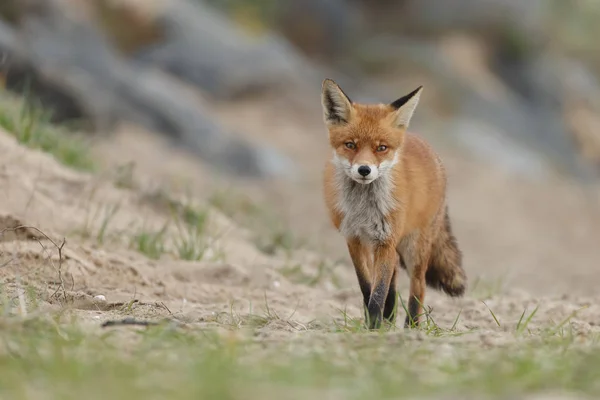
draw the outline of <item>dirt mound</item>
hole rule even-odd
[[[58,164],[50,155],[18,145],[10,135],[0,134],[0,183],[4,189],[0,209],[0,229],[4,229],[0,275],[17,308],[28,310],[34,301],[53,311],[68,308],[81,318],[95,323],[125,315],[151,319],[174,318],[187,323],[224,327],[258,324],[262,336],[278,336],[301,330],[317,332],[346,329],[362,317],[360,293],[340,236],[330,228],[320,195],[320,169],[328,151],[319,121],[301,124],[292,118],[270,119],[265,115],[277,115],[277,105],[255,103],[215,110],[225,120],[234,112],[253,134],[269,137],[279,148],[292,154],[305,169],[296,181],[259,183],[237,182],[207,172],[204,166],[166,146],[160,139],[126,126],[111,142],[100,143],[94,151],[105,167],[101,174],[78,173]],[[600,307],[593,293],[599,229],[597,207],[564,182],[528,183],[448,151],[443,154],[451,174],[450,197],[455,229],[465,253],[470,285],[466,298],[453,300],[429,290],[426,299],[432,327],[478,332],[477,340],[489,346],[514,339],[513,331],[534,313],[526,328],[562,329],[566,321],[579,336],[598,331]],[[306,249],[274,238],[268,249],[256,242],[256,233],[268,228],[267,219],[245,225],[229,215],[226,206],[209,201],[212,193],[230,185],[276,214],[295,236],[306,238]],[[134,162],[135,171],[124,175],[122,166]],[[406,298],[407,278],[400,282],[401,297]],[[42,296],[27,297],[30,289]],[[302,147],[307,140],[317,144]]]
[[[334,294],[316,284],[298,285],[295,281],[311,276],[294,266],[316,271],[322,259],[310,254],[291,260],[286,256],[264,254],[252,241],[250,232],[238,226],[217,210],[205,204],[193,204],[189,198],[151,186],[131,188],[110,174],[98,175],[75,172],[60,165],[48,154],[20,146],[12,137],[2,132],[0,136],[0,153],[2,157],[0,180],[5,189],[0,207],[0,228],[2,232],[0,277],[16,303],[29,289],[38,293],[43,304],[51,308],[67,307],[95,319],[107,319],[109,315],[126,310],[147,316],[176,316],[195,322],[214,318],[221,313],[231,312],[231,304],[248,313],[255,305],[260,307],[267,302],[269,306],[281,307],[290,313],[297,304],[300,308],[297,315],[307,320],[324,311],[319,307],[335,300]],[[25,310],[35,298],[25,296]]]

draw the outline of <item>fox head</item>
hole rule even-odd
[[[388,173],[398,160],[399,152],[403,144],[405,134],[420,97],[422,86],[389,104],[355,104],[332,79],[324,79],[322,86],[321,101],[323,109],[323,117],[329,133],[329,140],[334,152],[333,161],[338,169],[342,169],[348,177],[361,184],[369,184]]]

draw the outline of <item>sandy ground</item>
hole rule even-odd
[[[80,317],[95,323],[126,313],[145,318],[175,317],[183,321],[203,325],[236,321],[231,310],[240,315],[263,313],[266,305],[283,318],[262,328],[264,336],[290,335],[297,331],[330,329],[343,319],[342,309],[353,318],[362,318],[361,300],[356,279],[341,237],[329,226],[321,196],[321,169],[329,153],[319,115],[298,115],[285,111],[285,105],[268,101],[216,107],[214,111],[229,127],[242,127],[257,139],[265,139],[293,157],[301,169],[296,179],[286,182],[241,182],[222,176],[176,149],[170,148],[161,139],[125,125],[110,138],[97,144],[94,151],[104,168],[103,174],[91,175],[72,171],[58,164],[49,155],[20,146],[9,136],[0,132],[0,229],[5,229],[0,246],[0,277],[9,293],[17,293],[16,289],[32,285],[45,293],[42,310],[71,306]],[[512,338],[515,325],[524,311],[540,307],[530,326],[547,326],[580,311],[571,319],[574,331],[584,336],[600,328],[600,304],[596,288],[599,280],[600,207],[596,197],[564,181],[531,182],[469,159],[455,150],[440,150],[450,174],[450,212],[465,259],[470,287],[465,298],[452,300],[429,290],[426,301],[432,310],[431,316],[442,328],[450,328],[460,312],[457,329],[480,329],[479,341],[489,346]],[[156,261],[130,247],[133,236],[143,230],[157,230],[172,219],[167,208],[154,201],[158,192],[176,198],[189,191],[187,197],[203,202],[218,189],[230,189],[243,194],[280,217],[291,232],[307,241],[307,247],[267,254],[258,249],[252,238],[252,231],[217,210],[211,208],[206,258],[202,261],[184,261],[173,255],[179,231],[171,224],[167,229],[164,255]],[[135,161],[134,183],[117,188],[116,167]],[[407,297],[407,278],[401,280],[401,296]],[[37,229],[10,230],[23,224]],[[488,307],[493,310],[501,325],[497,326]],[[58,251],[64,237],[67,243]]]

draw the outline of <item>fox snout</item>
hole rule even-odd
[[[360,165],[357,170],[358,172],[361,176],[366,177],[371,173],[371,171],[370,167],[365,165]]]
[[[364,162],[355,162],[350,170],[350,178],[359,183],[364,184],[368,184],[372,182],[379,177],[379,167],[375,164]]]

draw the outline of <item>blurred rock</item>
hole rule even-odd
[[[281,33],[293,44],[310,57],[331,61],[346,54],[361,32],[362,18],[354,2],[343,0],[304,0],[300,2],[295,0],[279,0],[276,12],[275,24],[277,31]]]
[[[472,118],[459,117],[454,119],[446,128],[446,132],[458,139],[464,147],[480,161],[500,166],[505,170],[516,175],[525,176],[534,179],[548,178],[548,169],[544,157],[537,152],[520,145],[521,144],[505,132],[497,127],[483,121]]]
[[[16,32],[11,27],[0,20],[0,76],[6,89],[26,95],[32,95],[50,112],[50,121],[57,123],[68,120],[74,120],[85,121],[89,116],[79,103],[74,93],[54,82],[44,79],[27,59]]]
[[[574,144],[577,150],[584,160],[592,165],[600,174],[600,120],[597,116],[600,112],[600,83],[588,67],[581,62],[558,55],[539,52],[512,63],[496,59],[494,65],[494,71],[516,92],[521,96],[533,115],[540,120],[548,121],[554,125],[550,131],[545,131],[539,140],[552,141],[558,146],[557,138],[551,136],[553,132],[560,133],[561,140]]]
[[[267,35],[254,39],[245,34],[223,15],[199,1],[192,2],[181,0],[172,0],[157,10],[156,23],[160,26],[164,36],[163,40],[140,50],[135,56],[136,61],[157,67],[199,87],[219,99],[233,99],[245,94],[279,90],[283,87],[297,85],[302,81],[301,77],[313,72],[313,67],[297,53],[292,46],[280,37]]]
[[[542,29],[544,13],[548,4],[546,0],[530,0],[526,1],[516,0],[444,0],[442,7],[438,0],[412,0],[406,2],[405,9],[407,20],[415,24],[446,30],[455,29],[471,29],[486,30],[491,28],[507,26],[531,33],[538,32]]]
[[[161,27],[156,24],[155,17],[155,9],[160,8],[161,0],[151,0],[140,2],[136,0],[86,0],[91,13],[101,29],[106,35],[114,46],[122,53],[126,55],[130,55],[145,46],[164,40],[164,36]]]
[[[0,4],[0,18],[13,23],[17,21],[20,13],[20,5],[17,0],[3,0]]]
[[[16,34],[5,24],[0,31],[0,46],[7,46],[8,62],[7,82],[9,87],[22,86],[23,76],[31,76],[36,83],[32,89],[39,89],[36,93],[63,116],[77,115],[88,117],[97,129],[108,130],[117,120],[126,120],[141,124],[150,130],[163,133],[216,167],[231,172],[252,177],[276,176],[288,172],[291,166],[288,160],[275,151],[252,145],[227,132],[208,116],[199,103],[167,77],[137,65],[132,65],[118,55],[110,44],[100,33],[92,21],[74,18],[72,10],[62,9],[64,3],[54,0],[27,0],[28,7],[21,19]]]
[[[385,58],[388,63],[402,66],[398,74],[419,72],[421,76],[426,75],[431,80],[442,99],[437,101],[452,105],[452,115],[447,117],[443,134],[457,137],[459,141],[473,150],[480,146],[490,146],[490,161],[497,161],[514,171],[520,168],[527,174],[529,170],[534,176],[539,176],[540,165],[586,180],[600,176],[580,154],[563,117],[563,111],[559,102],[563,88],[559,74],[549,79],[557,88],[533,86],[538,88],[536,94],[529,88],[526,93],[500,79],[489,71],[489,66],[484,63],[486,57],[457,50],[457,44],[449,51],[444,51],[439,45],[423,39],[392,40],[374,40],[363,45],[370,51],[369,56]],[[422,110],[414,119],[418,124],[425,114]],[[524,162],[527,154],[538,154],[529,162]],[[516,154],[511,150],[515,144],[523,150]],[[491,76],[497,78],[491,82],[482,77]],[[473,141],[479,129],[481,140]],[[506,136],[500,142],[492,137],[499,136]],[[459,131],[464,128],[470,132],[464,135]],[[506,163],[513,156],[514,162]],[[532,77],[528,82],[536,81]],[[537,79],[542,79],[539,72]]]
[[[441,2],[437,0],[404,0],[400,1],[380,0],[361,0],[363,12],[369,16],[370,24],[375,31],[386,31],[413,35],[440,34],[457,30],[479,34],[483,36],[495,35],[500,30],[510,29],[518,31],[526,38],[532,35],[538,36],[543,29],[544,17],[549,3],[544,0],[532,0],[528,1],[514,0],[445,0]]]

